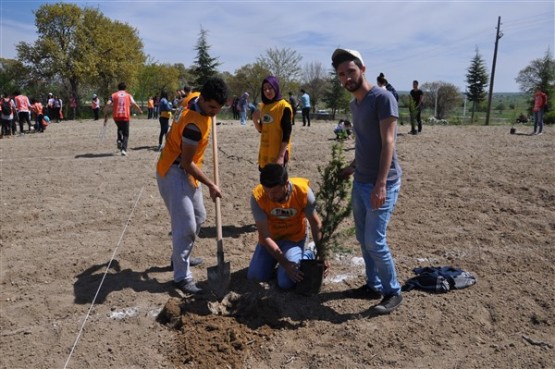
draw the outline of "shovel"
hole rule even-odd
[[[222,299],[225,295],[228,289],[230,282],[230,262],[225,262],[224,255],[221,219],[220,198],[216,198],[216,218],[217,240],[217,266],[207,268],[208,284],[210,289],[211,289],[218,299]],[[214,181],[217,186],[219,186],[218,157],[217,154],[217,132],[216,128],[215,117],[212,117],[212,141],[213,159]]]

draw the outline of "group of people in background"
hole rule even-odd
[[[22,136],[26,133],[39,132],[44,132],[52,119],[59,123],[63,116],[62,110],[63,102],[59,97],[49,93],[44,105],[39,99],[34,98],[30,98],[19,91],[16,91],[11,95],[5,92],[2,96],[0,105],[1,123],[1,137],[9,137],[17,135]]]

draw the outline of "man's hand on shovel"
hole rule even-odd
[[[222,198],[222,194],[220,189],[219,186],[215,185],[209,187],[210,196],[214,202],[215,200],[216,202],[216,198]]]

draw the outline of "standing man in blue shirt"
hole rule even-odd
[[[380,87],[371,85],[365,75],[366,68],[359,52],[354,50],[336,49],[332,56],[332,64],[343,87],[353,94],[354,99],[350,102],[355,136],[355,158],[349,166],[343,170],[343,176],[355,175],[352,190],[352,205],[357,239],[360,244],[366,271],[366,284],[356,289],[345,291],[348,297],[373,299],[382,298],[380,302],[371,308],[372,314],[389,314],[402,303],[401,287],[398,281],[394,261],[386,240],[386,229],[397,200],[401,184],[401,169],[398,162],[395,147],[398,113],[398,105],[393,95]]]
[[[303,128],[308,123],[309,128],[310,126],[310,109],[311,111],[310,97],[308,93],[303,89],[300,90],[302,94],[300,98],[300,103],[302,110]]]

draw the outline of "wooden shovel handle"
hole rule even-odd
[[[214,180],[214,182],[219,188],[219,178],[218,155],[217,137],[216,120],[216,115],[212,119],[212,143]],[[221,218],[221,212],[220,199],[221,198],[217,197],[215,202],[216,206],[216,218],[217,240],[217,247],[218,257],[223,256],[223,241]]]

